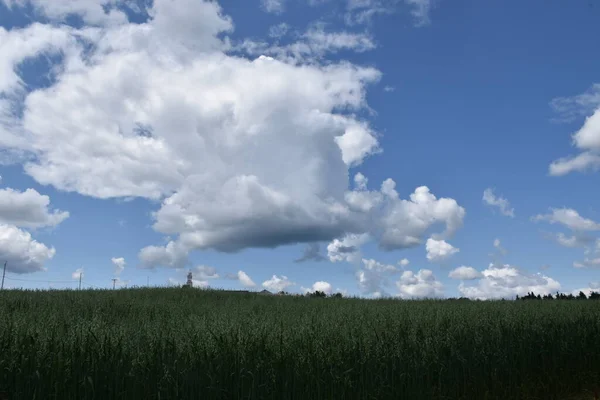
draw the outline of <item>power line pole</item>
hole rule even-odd
[[[115,285],[116,285],[117,278],[112,278],[113,284],[113,290],[115,289]]]
[[[147,286],[149,286],[149,276],[147,276]]]
[[[6,270],[7,261],[5,261],[3,269],[2,281],[1,285],[0,290],[3,290],[4,282],[5,278],[5,274]]]
[[[81,290],[81,284],[82,274],[80,271],[79,278],[79,290]]]

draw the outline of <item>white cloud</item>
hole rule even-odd
[[[400,267],[405,267],[409,265],[410,261],[406,258],[403,259],[398,262],[398,265],[402,266]]]
[[[395,91],[395,87],[391,86],[386,86],[382,89],[386,92],[393,92]]]
[[[317,291],[322,292],[328,294],[328,295],[332,293],[333,289],[331,284],[327,282],[323,281],[316,281],[310,288],[306,288],[302,287],[301,290],[306,293],[313,293]]]
[[[578,148],[597,152],[600,151],[600,109],[597,109],[592,116],[586,118],[585,122],[581,129],[573,135],[573,139],[574,143]]]
[[[261,3],[263,8],[266,12],[276,14],[282,14],[285,8],[284,5],[284,0],[261,0]]]
[[[365,268],[366,269],[371,271],[384,272],[396,272],[399,270],[394,265],[384,264],[377,261],[373,259],[363,259],[362,261]]]
[[[549,174],[552,176],[561,176],[566,175],[572,172],[576,172],[597,171],[600,167],[600,155],[590,152],[583,152],[573,157],[561,158],[551,163],[549,169]]]
[[[578,289],[572,290],[571,293],[574,296],[578,296],[580,292],[582,292],[587,296],[589,297],[593,291],[597,293],[600,292],[597,288],[580,288]]]
[[[358,262],[361,258],[360,247],[369,240],[369,236],[366,234],[351,234],[339,239],[334,239],[327,247],[327,253],[328,257],[331,262]]]
[[[553,99],[550,104],[554,111],[558,113],[560,117],[559,120],[566,121],[572,121],[579,117],[588,115],[593,113],[596,109],[600,108],[600,84],[593,84],[587,91],[582,94],[571,97],[561,97]]]
[[[472,285],[467,285],[462,281],[458,288],[461,295],[465,297],[480,299],[511,298],[517,295],[521,296],[531,292],[542,295],[554,292],[560,290],[560,284],[555,280],[540,273],[533,274],[529,274],[513,266],[507,264],[503,265],[498,265],[490,264],[489,268],[481,272],[483,277],[478,280]]]
[[[35,23],[24,29],[7,31],[4,27],[0,27],[0,43],[2,43],[0,50],[1,57],[0,60],[0,93],[4,92],[7,95],[13,95],[17,94],[25,89],[23,81],[16,67],[26,60],[42,55],[53,55],[70,46],[74,45],[75,39],[71,37],[69,28],[57,28],[37,23]]]
[[[118,3],[128,3],[116,0],[71,0],[67,1],[45,0],[2,0],[9,8],[14,7],[23,6],[27,4],[31,4],[36,12],[47,17],[52,20],[64,22],[69,15],[74,14],[80,15],[83,19],[85,23],[95,25],[111,25],[125,23],[127,19],[126,15],[121,11],[113,7]]]
[[[50,226],[55,226],[59,224],[69,217],[69,212],[57,210],[49,211],[50,200],[48,196],[42,195],[33,189],[28,189],[22,192],[9,188],[0,189],[0,223],[15,225],[24,228],[36,228]]]
[[[600,283],[598,282],[589,282],[589,287],[585,288],[576,289],[571,292],[576,297],[579,293],[580,291],[584,292],[588,298],[592,292],[596,292],[596,293],[600,292]]]
[[[396,266],[384,264],[372,259],[362,259],[362,267],[356,271],[356,277],[360,291],[364,294],[379,297],[387,293],[387,288],[390,284],[389,280],[391,275],[399,271]]]
[[[199,277],[201,281],[202,280],[204,281],[208,279],[217,279],[219,278],[219,274],[217,272],[216,268],[211,266],[200,265],[191,269],[194,278],[195,277]]]
[[[200,280],[192,279],[192,287],[201,288],[206,288],[209,286],[209,282],[205,280]]]
[[[14,67],[26,57],[35,57],[50,48],[64,56],[53,66],[57,78],[50,86],[33,91],[24,90],[17,100],[24,111],[22,116],[1,114],[0,147],[26,154],[23,170],[41,184],[102,199],[142,197],[162,202],[159,210],[153,214],[155,231],[175,238],[165,246],[150,246],[139,251],[142,268],[188,266],[188,251],[206,248],[232,252],[248,248],[336,240],[348,234],[370,234],[385,251],[419,245],[432,225],[445,224],[445,230],[435,239],[450,236],[462,225],[465,210],[452,199],[435,197],[426,186],[417,188],[409,200],[401,200],[391,179],[382,183],[381,190],[360,192],[373,206],[352,200],[354,191],[348,190],[348,170],[379,150],[377,134],[360,115],[369,109],[366,99],[367,88],[380,79],[381,73],[375,68],[319,59],[329,52],[343,49],[365,51],[375,46],[369,35],[327,31],[316,25],[298,39],[309,46],[308,60],[276,60],[265,56],[252,59],[228,51],[234,47],[227,35],[234,25],[215,2],[183,0],[174,8],[169,0],[155,0],[148,12],[151,18],[144,24],[99,21],[107,16],[84,16],[104,28],[68,28],[63,25],[39,25],[9,31],[11,46],[0,46],[0,98],[19,84]],[[66,15],[55,2],[45,1],[44,13],[58,20]],[[69,12],[85,14],[83,1],[71,3]]]
[[[120,275],[125,268],[126,263],[124,258],[123,257],[115,258],[114,257],[110,259],[114,267],[114,274],[116,275]]]
[[[224,279],[238,280],[243,287],[248,288],[252,288],[256,287],[256,284],[244,271],[240,270],[235,274],[226,274]]]
[[[446,260],[452,256],[460,251],[460,249],[454,247],[450,244],[443,240],[437,240],[429,238],[426,243],[427,259],[431,262],[441,262]]]
[[[317,24],[308,29],[305,33],[297,36],[296,40],[284,45],[246,39],[236,46],[237,50],[253,56],[265,55],[274,57],[278,60],[294,64],[306,62],[316,62],[329,54],[333,54],[343,51],[352,51],[361,53],[376,49],[376,44],[372,37],[365,33],[356,33],[344,31],[330,32],[326,31],[323,25]],[[289,27],[284,23],[271,28],[269,35],[275,38],[281,37],[287,33]],[[373,70],[373,80],[379,79],[379,73]]]
[[[473,268],[468,266],[460,266],[449,273],[449,277],[453,279],[464,280],[473,280],[481,278],[483,276],[480,272]]]
[[[262,287],[272,292],[276,292],[285,291],[289,287],[295,285],[295,283],[290,281],[286,276],[281,276],[273,275],[272,278],[262,283]]]
[[[435,277],[432,271],[427,269],[421,269],[416,274],[411,271],[407,271],[403,272],[400,278],[396,283],[401,298],[428,298],[441,297],[443,294],[443,285]]]
[[[446,228],[444,232],[432,236],[436,241],[451,237],[462,225],[465,214],[465,210],[452,198],[437,198],[424,186],[418,187],[410,196],[410,200],[399,199],[398,194],[395,190],[395,183],[390,178],[382,184],[381,192],[384,196],[383,203],[387,203],[380,222],[382,231],[379,241],[382,248],[389,250],[413,247],[422,243],[424,235],[430,227],[436,224],[443,223]]]
[[[84,270],[84,268],[77,268],[72,274],[72,279],[76,279],[78,280],[83,278]]]
[[[415,24],[418,26],[422,26],[430,24],[430,18],[429,14],[432,7],[432,3],[431,0],[403,0],[409,5],[413,7],[411,13],[415,19]]]
[[[398,3],[401,1],[410,7],[412,15],[414,19],[415,26],[424,26],[430,24],[430,13],[432,6],[431,0],[347,0],[347,7],[348,11],[345,20],[349,25],[358,24],[370,23],[374,16],[382,14],[392,14],[398,7]]]
[[[269,36],[273,38],[280,38],[286,35],[290,29],[290,26],[286,23],[280,23],[280,24],[272,26],[269,29]]]
[[[593,243],[594,239],[590,237],[581,234],[571,235],[573,236],[568,236],[561,232],[562,233],[557,233],[554,237],[557,243],[564,247],[572,248],[585,247]]]
[[[500,255],[504,255],[508,252],[507,251],[506,249],[502,247],[500,239],[496,238],[493,243],[493,245],[497,250]]]
[[[255,287],[256,285],[254,281],[243,271],[239,270],[237,275],[238,279],[242,285],[242,286],[250,288],[251,287]]]
[[[562,176],[574,172],[597,171],[600,167],[600,85],[596,84],[585,93],[581,95],[570,98],[561,98],[553,100],[551,104],[558,112],[562,114],[564,119],[571,120],[581,114],[585,115],[591,113],[585,120],[581,128],[572,135],[572,144],[581,151],[578,155],[561,158],[551,163],[549,167],[549,174],[553,176]]]
[[[514,217],[514,208],[510,208],[510,204],[508,200],[504,198],[496,196],[491,188],[486,188],[483,194],[483,201],[488,205],[493,207],[497,207],[502,215],[508,216],[510,217]]]
[[[551,214],[537,215],[531,218],[535,222],[542,221],[546,221],[552,224],[560,224],[574,231],[593,231],[600,230],[600,224],[590,219],[587,219],[579,215],[578,211],[567,208],[556,209],[558,208],[551,208]]]
[[[599,268],[600,266],[600,257],[596,258],[585,258],[583,261],[579,262],[574,262],[573,266],[576,268]]]
[[[44,264],[55,256],[56,250],[34,240],[29,232],[23,231],[12,225],[0,224],[0,254],[2,254],[2,260],[7,262],[7,271],[12,273],[23,274],[46,270]]]
[[[189,248],[177,242],[170,241],[166,246],[148,246],[140,250],[138,257],[140,259],[142,268],[147,268],[152,269],[160,266],[172,268],[182,268],[189,264],[189,257],[188,259]]]
[[[367,190],[368,180],[368,178],[363,175],[363,174],[359,172],[354,176],[354,180],[356,191],[359,191],[358,192]]]

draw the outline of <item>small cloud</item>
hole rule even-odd
[[[264,10],[269,13],[276,14],[280,14],[284,12],[284,0],[262,0],[261,3]]]
[[[504,198],[500,197],[496,197],[496,196],[491,188],[489,188],[484,190],[483,197],[483,201],[488,205],[493,207],[497,207],[502,215],[508,216],[512,218],[516,215],[514,215],[514,208],[510,208],[510,204],[508,200]]]
[[[421,269],[416,274],[411,271],[405,271],[396,283],[401,298],[428,298],[441,297],[443,294],[443,285],[435,277],[432,271],[427,269]]]
[[[583,261],[579,262],[574,262],[573,265],[576,268],[599,268],[600,266],[600,257],[598,258],[585,258]]]
[[[369,234],[350,234],[341,239],[334,239],[327,247],[328,258],[332,262],[340,262],[344,261],[349,262],[357,262],[361,260],[360,246],[366,243],[369,239]]]
[[[198,277],[202,280],[213,279],[217,279],[220,277],[219,276],[215,267],[207,266],[203,265],[199,265],[191,269],[193,278],[194,277]]]
[[[444,240],[437,240],[429,238],[426,243],[427,259],[431,262],[440,262],[445,260],[449,258],[460,251],[460,249],[456,248]]]
[[[582,234],[578,233],[571,236],[568,236],[561,232],[556,234],[553,238],[558,244],[564,247],[571,248],[575,248],[584,247],[588,246],[593,243],[595,239],[589,236]]]
[[[412,6],[412,10],[411,13],[415,19],[415,25],[418,27],[428,25],[431,23],[429,14],[432,7],[432,0],[404,0],[406,4]]]
[[[111,258],[111,261],[115,269],[114,270],[114,274],[119,276],[124,269],[126,264],[124,257],[117,258],[112,257],[114,258]]]
[[[501,242],[500,240],[496,238],[493,244],[500,254],[501,255],[506,255],[507,251],[506,249],[502,247]]]
[[[394,92],[396,90],[395,87],[391,86],[386,86],[382,89],[386,92]]]
[[[231,273],[226,274],[224,278],[226,279],[239,281],[242,286],[247,288],[251,288],[256,287],[256,284],[244,271],[240,270],[235,274],[231,274]]]
[[[322,292],[327,294],[331,294],[333,290],[332,286],[330,283],[323,281],[318,281],[313,284],[310,288],[306,288],[302,287],[301,290],[306,293],[312,293],[317,291]]]
[[[280,23],[280,24],[272,26],[269,29],[269,36],[273,38],[280,38],[286,35],[289,31],[290,27],[288,24],[284,23]]]
[[[362,259],[362,266],[356,273],[359,289],[364,294],[379,297],[388,294],[386,289],[390,284],[390,276],[400,271],[399,269],[393,265],[384,264],[372,259]]]
[[[551,108],[560,116],[553,121],[560,122],[570,122],[593,113],[596,109],[600,107],[600,84],[594,84],[583,93],[579,95],[568,97],[560,97],[552,99],[550,103]]]
[[[575,210],[567,208],[558,209],[554,208],[550,208],[551,213],[532,217],[532,221],[536,222],[543,221],[549,222],[551,224],[560,224],[574,231],[595,231],[600,230],[600,224],[590,219],[587,219],[583,217]]]
[[[517,295],[521,296],[531,292],[542,295],[555,292],[560,289],[560,283],[553,279],[540,273],[530,274],[522,270],[517,267],[506,264],[502,265],[498,264],[490,264],[488,268],[482,271],[480,279],[475,279],[472,284],[466,284],[466,282],[461,282],[458,289],[461,296],[483,300],[490,299],[509,298],[513,298]]]
[[[473,268],[468,266],[460,266],[449,273],[449,277],[453,279],[464,280],[473,280],[481,278],[483,276],[480,272]]]
[[[398,265],[402,266],[400,267],[405,267],[409,265],[410,261],[406,258],[403,259],[398,262]]]
[[[291,281],[285,276],[281,276],[273,275],[272,278],[262,283],[262,287],[272,292],[276,292],[285,291],[289,287],[295,285],[295,283]]]

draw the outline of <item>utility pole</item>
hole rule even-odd
[[[117,278],[112,278],[113,284],[113,290],[115,289],[115,285],[116,285]]]
[[[82,274],[80,271],[79,278],[79,290],[81,290],[81,284]]]
[[[0,290],[3,290],[4,282],[5,278],[5,274],[6,270],[7,261],[5,261],[3,269],[2,281],[1,285]]]
[[[147,285],[149,288],[149,276],[147,276]]]

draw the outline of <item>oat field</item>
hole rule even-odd
[[[590,393],[600,381],[600,301],[489,302],[438,300],[409,301],[263,296],[178,288],[65,291],[0,291],[0,391],[9,399],[276,399],[566,399],[575,394]]]

